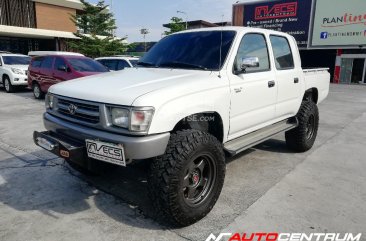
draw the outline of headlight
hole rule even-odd
[[[45,101],[46,109],[53,109],[54,107],[54,96],[51,94],[47,94]]]
[[[127,109],[115,108],[111,108],[112,121],[113,125],[124,128],[128,128],[129,126],[129,110]]]
[[[24,75],[24,71],[16,68],[11,68],[12,72],[16,74],[23,75]]]
[[[134,132],[145,132],[148,130],[151,123],[154,112],[154,110],[155,109],[146,107],[147,108],[138,108],[126,109],[114,107],[111,107],[110,110],[112,124],[115,126],[124,128]]]
[[[148,109],[133,109],[131,113],[131,120],[130,127],[130,131],[143,132],[147,131],[151,123],[154,112],[154,109],[152,108]]]

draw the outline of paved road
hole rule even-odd
[[[146,172],[147,163],[140,163],[130,168],[115,168],[98,177],[86,177],[71,169],[61,160],[35,146],[32,141],[32,130],[43,130],[41,116],[44,108],[43,102],[34,100],[30,92],[11,94],[0,92],[0,194],[0,240],[151,240],[161,241],[186,240],[205,240],[210,233],[218,233],[222,231],[239,232],[249,231],[302,232],[363,232],[366,236],[366,158],[366,86],[332,86],[329,98],[320,105],[321,123],[318,138],[314,147],[311,151],[302,154],[292,153],[286,148],[282,134],[234,158],[227,160],[227,176],[221,196],[213,210],[206,218],[194,225],[181,229],[168,229],[157,224],[150,218],[153,210],[147,197]]]

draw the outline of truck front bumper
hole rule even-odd
[[[170,137],[170,133],[166,133],[144,136],[126,136],[90,128],[66,121],[46,113],[45,113],[43,118],[45,127],[48,131],[43,133],[35,132],[34,135],[34,140],[36,144],[46,149],[44,146],[39,145],[37,138],[41,137],[48,140],[52,143],[55,142],[55,148],[51,152],[66,159],[68,158],[59,153],[63,148],[70,151],[70,155],[74,156],[78,159],[82,158],[86,158],[86,145],[85,140],[96,140],[116,144],[122,144],[124,148],[126,160],[134,160],[145,159],[162,155],[164,154]]]

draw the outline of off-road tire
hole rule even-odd
[[[297,117],[299,124],[296,128],[286,132],[285,134],[287,146],[291,149],[298,152],[305,152],[312,148],[316,138],[318,130],[319,122],[319,113],[317,105],[312,101],[304,101],[301,105],[300,109],[296,117]]]
[[[15,87],[11,84],[10,78],[7,76],[6,75],[3,79],[3,86],[6,92],[9,93],[13,93],[15,91]],[[7,84],[8,87],[6,87],[6,82]]]
[[[211,210],[215,204],[221,192],[224,182],[226,168],[225,157],[222,145],[215,137],[207,133],[195,130],[182,130],[172,134],[168,145],[165,154],[153,160],[150,166],[149,179],[149,190],[152,201],[156,211],[156,219],[166,225],[177,227],[181,227],[191,225],[206,216]],[[201,202],[194,207],[188,205],[183,190],[185,177],[187,177],[186,168],[191,166],[193,162],[207,154],[211,156],[216,166],[215,171],[216,177],[212,180],[213,185],[211,190]],[[202,198],[200,192],[198,196]]]
[[[35,99],[43,99],[45,98],[45,94],[41,89],[39,84],[38,83],[34,83],[32,84],[32,88],[33,94]],[[38,88],[38,92],[37,90]]]

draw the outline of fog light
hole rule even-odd
[[[14,78],[14,81],[19,81],[19,78]]]

